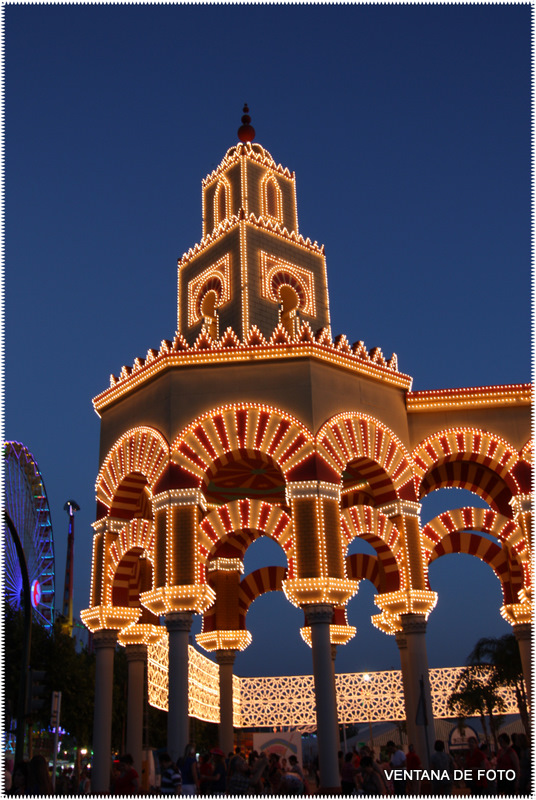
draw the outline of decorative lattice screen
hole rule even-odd
[[[313,676],[301,676],[246,678],[234,677],[234,727],[275,727],[288,726],[303,729],[314,729],[316,725]],[[339,722],[347,724],[405,719],[405,713],[401,671],[392,670],[380,672],[336,674]],[[189,715],[209,722],[219,722],[219,666],[190,646],[189,651]],[[149,704],[167,711],[168,673],[168,641],[166,633],[159,642],[148,647],[148,672]],[[430,669],[430,679],[434,719],[452,717],[445,705],[462,667]],[[503,689],[502,694],[507,706],[506,713],[519,713],[513,690]]]

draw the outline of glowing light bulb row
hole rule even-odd
[[[332,578],[323,576],[315,578],[297,578],[291,581],[287,579],[283,584],[283,591],[288,600],[295,606],[299,608],[307,604],[328,604],[342,607],[357,591],[359,582],[345,578]]]
[[[247,266],[248,262],[247,243],[247,232],[246,223],[243,221],[240,222],[240,278],[242,287],[246,287],[248,283]],[[245,290],[242,294],[242,334],[250,328],[249,292]]]
[[[196,640],[205,650],[210,651],[230,649],[234,650],[243,651],[252,642],[252,636],[250,632],[246,630],[218,630],[209,632],[196,634]]]
[[[220,558],[209,560],[207,564],[207,570],[209,573],[219,571],[244,573],[244,566],[243,561],[239,558]]]
[[[260,184],[261,192],[261,214],[269,217],[280,223],[283,221],[283,212],[282,193],[278,182],[272,173],[267,171],[263,177]],[[272,191],[275,202],[275,214],[270,212],[269,192]]]
[[[81,619],[84,624],[92,633],[102,630],[119,630],[127,626],[136,622],[141,614],[142,609],[109,605],[101,605],[91,607],[80,612]]]
[[[421,507],[421,503],[407,500],[397,500],[397,501],[378,506],[377,510],[389,518],[397,516],[411,516],[420,519]]]
[[[166,635],[166,631],[164,627],[159,625],[143,623],[134,623],[122,629],[118,635],[118,642],[121,646],[138,645],[151,645],[156,643],[163,639]]]
[[[478,387],[416,391],[408,392],[406,399],[408,411],[437,411],[442,409],[479,407],[483,408],[495,406],[500,407],[512,404],[519,404],[526,405],[532,402],[532,384],[514,384],[512,385],[498,385]]]
[[[357,630],[355,627],[347,625],[338,625],[330,624],[329,628],[330,636],[330,644],[335,645],[346,645],[356,634]],[[305,643],[310,647],[312,647],[311,629],[310,626],[303,626],[300,630],[300,634]]]
[[[317,480],[310,480],[308,481],[294,481],[286,483],[285,490],[287,503],[289,506],[294,498],[320,497],[325,499],[339,501],[341,492],[340,485]]]

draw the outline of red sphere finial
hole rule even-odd
[[[246,103],[243,108],[243,115],[241,119],[242,124],[238,130],[238,137],[240,141],[244,143],[251,142],[255,136],[255,132],[254,128],[250,125],[251,119],[249,115],[249,109]]]

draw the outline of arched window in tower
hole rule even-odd
[[[205,327],[211,338],[215,340],[218,336],[218,318],[216,304],[218,300],[218,296],[215,290],[209,290],[204,296],[201,302],[201,313]]]
[[[271,176],[264,182],[263,203],[264,209],[263,207],[264,214],[280,221],[282,221],[282,199],[280,187],[276,179]]]
[[[214,197],[214,227],[215,227],[228,216],[229,206],[229,185],[221,179],[216,189]]]
[[[289,336],[294,337],[296,332],[297,314],[297,310],[299,303],[299,298],[297,293],[294,288],[286,284],[280,286],[279,295],[281,301],[280,310],[280,319],[282,324]]]

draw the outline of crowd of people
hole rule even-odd
[[[5,785],[7,794],[20,795],[30,795],[45,796],[54,794],[52,781],[49,770],[47,761],[43,755],[36,754],[28,761],[23,760],[15,763],[12,772],[6,768],[5,773]]]
[[[207,796],[277,794],[281,795],[304,794],[309,791],[306,778],[296,756],[291,755],[288,760],[275,753],[258,752],[254,750],[246,756],[239,748],[226,756],[218,746],[197,759],[194,746],[188,745],[183,757],[175,764],[167,753],[160,754],[160,793],[165,794],[178,793],[191,795],[195,794]]]
[[[487,744],[480,745],[475,737],[468,739],[468,749],[449,754],[442,740],[436,740],[428,769],[423,768],[420,757],[411,743],[406,750],[390,741],[376,753],[366,745],[347,753],[339,752],[339,763],[341,794],[370,796],[393,795],[417,796],[422,795],[443,796],[453,794],[508,796],[530,796],[531,766],[529,743],[526,735],[501,733],[498,738],[499,749],[494,754]],[[247,754],[239,748],[227,755],[218,747],[197,757],[195,747],[188,744],[182,757],[175,763],[168,753],[160,753],[157,785],[150,788],[149,793],[218,796],[315,794],[319,784],[318,768],[313,764],[300,765],[295,754],[285,758],[273,752],[253,751]],[[91,794],[90,770],[85,766],[76,778],[73,771],[60,775],[54,790],[47,761],[42,755],[35,755],[28,761],[18,761],[10,771],[6,762],[5,777],[5,793],[38,796]],[[113,762],[110,781],[110,793],[124,796],[141,794],[140,778],[128,753]]]
[[[423,795],[442,796],[456,794],[507,796],[531,796],[531,764],[529,744],[526,734],[512,734],[512,740],[506,732],[498,736],[498,750],[494,754],[487,744],[480,745],[474,736],[468,740],[469,749],[458,751],[452,755],[446,751],[445,744],[442,740],[436,740],[428,769],[424,768],[414,747],[411,743],[405,753],[402,746],[390,741],[381,749],[378,758],[367,745],[346,754],[339,752],[339,760],[342,794],[383,795],[401,795],[416,796]]]

